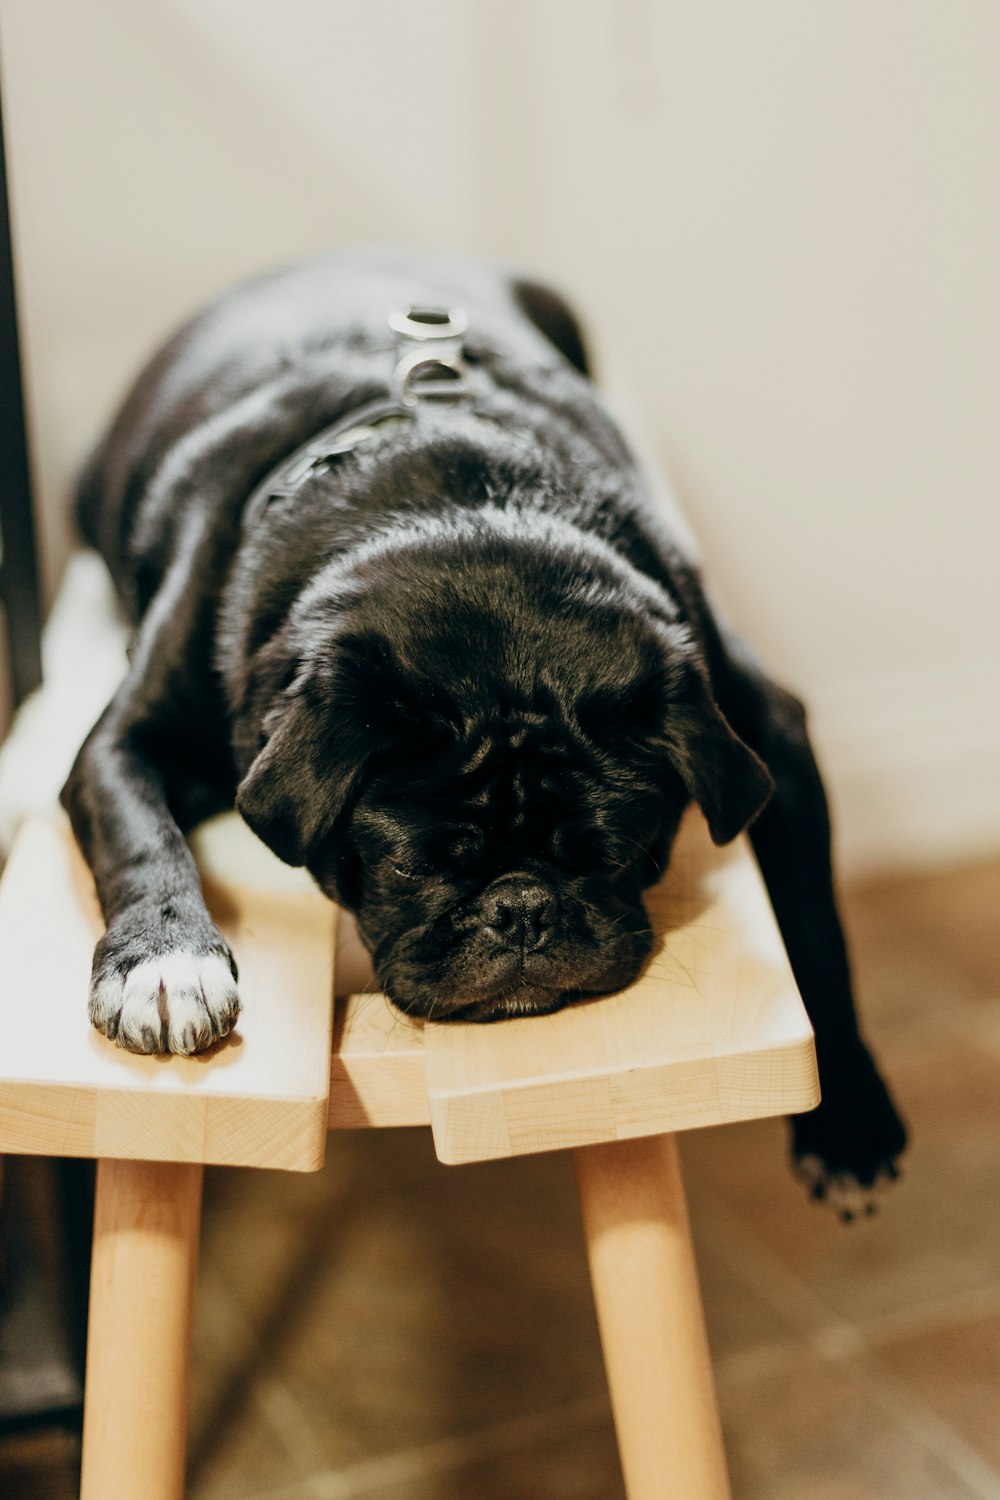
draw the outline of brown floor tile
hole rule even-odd
[[[246,1426],[246,1413],[259,1399],[258,1380],[268,1380],[288,1391],[327,1466],[335,1468],[468,1433],[604,1394],[604,1379],[569,1158],[536,1158],[449,1171],[436,1162],[426,1130],[345,1135],[330,1142],[331,1167],[316,1179],[320,1210],[292,1209],[299,1221],[281,1257],[286,1232],[269,1225],[236,1241],[232,1224],[254,1218],[249,1206],[216,1196],[207,1205],[200,1376],[206,1412],[195,1424],[195,1466],[207,1462],[207,1433],[215,1454]],[[263,1217],[279,1213],[265,1176],[241,1184]]]
[[[379,1192],[354,1206],[342,1259],[316,1275],[311,1309],[293,1330],[277,1364],[279,1378],[295,1382],[296,1395],[331,1465],[478,1429],[603,1392],[603,1374],[569,1166],[567,1161],[539,1161],[447,1172],[437,1168],[415,1194],[395,1180],[393,1142],[380,1143]]]
[[[947,1421],[1000,1473],[1000,1311],[992,1316],[941,1327],[883,1344],[878,1356],[923,1402]]]
[[[898,933],[900,944],[908,940],[947,955],[948,965],[957,978],[977,986],[984,993],[1000,996],[1000,948],[996,936],[996,915],[1000,907],[1000,861],[989,861],[951,870],[853,886],[844,896],[851,928],[861,908],[881,915],[883,928]]]
[[[491,1452],[488,1440],[478,1451],[472,1446],[465,1464],[443,1468],[432,1465],[423,1471],[416,1467],[393,1482],[351,1490],[361,1500],[472,1500],[590,1500],[625,1500],[612,1426],[609,1417],[565,1433],[557,1430],[533,1443],[508,1449],[498,1443]]]
[[[1000,1058],[1000,1000],[989,1007],[982,1007],[974,1018],[965,1025],[964,1032],[969,1042],[989,1053],[996,1058]]]
[[[272,1179],[247,1173],[237,1197],[213,1191],[207,1206],[197,1393],[204,1397],[193,1424],[198,1497],[227,1500],[266,1471],[271,1486],[300,1482],[307,1466],[288,1450],[269,1403],[260,1401],[261,1380],[284,1388],[329,1469],[379,1463],[393,1453],[477,1435],[552,1410],[555,1431],[561,1410],[594,1400],[604,1401],[605,1385],[569,1159],[542,1157],[450,1170],[436,1163],[427,1131],[350,1135],[331,1141],[331,1165],[314,1181],[319,1208],[293,1188],[284,1204],[275,1204]],[[716,1355],[788,1342],[791,1325],[731,1275],[712,1243],[704,1243],[699,1258]],[[286,1262],[277,1252],[286,1232],[265,1225],[262,1241],[250,1231],[258,1218],[287,1212],[298,1220]],[[238,1219],[245,1237],[240,1255],[228,1257]],[[528,1465],[548,1462],[548,1437]]]
[[[844,902],[845,927],[849,938],[856,992],[863,1024],[879,1051],[886,1045],[905,1052],[908,1036],[952,1030],[956,1018],[972,1017],[991,1003],[1000,987],[984,989],[975,976],[962,971],[954,962],[951,952],[935,941],[931,933],[919,927],[912,930],[893,918],[892,905],[855,894]]]
[[[77,1500],[78,1490],[79,1443],[75,1437],[57,1430],[10,1437],[0,1442],[0,1495],[5,1500]]]
[[[323,1461],[297,1411],[293,1397],[262,1371],[250,1383],[239,1406],[227,1412],[214,1435],[190,1454],[187,1500],[250,1500],[254,1496],[303,1485],[310,1475],[323,1467]]]
[[[798,1337],[793,1322],[778,1309],[765,1302],[745,1281],[734,1276],[731,1261],[710,1230],[695,1219],[693,1223],[699,1276],[713,1360],[720,1363],[732,1358],[749,1356],[758,1351],[770,1354],[795,1342]]]
[[[720,1383],[720,1402],[736,1500],[971,1500],[984,1494],[963,1478],[961,1454],[956,1451],[954,1462],[921,1441],[912,1424],[900,1420],[883,1400],[878,1381],[854,1364],[830,1364],[805,1350],[779,1367]]]
[[[692,1132],[683,1145],[695,1213],[701,1202],[721,1201],[840,1318],[865,1320],[908,1309],[921,1300],[961,1295],[1000,1281],[1000,1195],[996,1193],[997,1104],[1000,1099],[1000,1058],[955,1042],[945,1050],[929,1040],[905,1059],[888,1057],[896,1091],[910,1121],[914,1143],[906,1160],[904,1179],[889,1193],[877,1218],[844,1227],[823,1207],[808,1203],[784,1165],[784,1128],[781,1122],[757,1122],[716,1131]]]
[[[196,1326],[189,1445],[190,1500],[243,1500],[258,1490],[282,1486],[303,1480],[322,1460],[289,1394],[276,1384],[273,1368],[237,1309],[235,1313],[224,1289],[208,1282]]]

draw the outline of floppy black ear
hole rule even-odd
[[[715,702],[704,674],[693,666],[686,675],[684,698],[669,711],[668,736],[672,758],[691,796],[703,810],[714,842],[721,845],[733,840],[760,813],[774,789],[773,779],[762,761],[734,732]]]
[[[339,736],[331,724],[329,710],[325,714],[300,697],[293,697],[281,712],[275,728],[252,763],[237,792],[236,806],[254,833],[287,864],[304,865],[319,842],[347,807],[364,770],[365,758],[346,724]]]
[[[401,754],[411,763],[417,745],[426,754],[440,731],[440,717],[427,700],[433,692],[415,693],[382,637],[358,633],[327,642],[325,660],[315,653],[310,669],[300,672],[264,721],[267,738],[237,790],[236,805],[249,826],[282,860],[291,865],[306,865],[318,845],[350,807],[371,765]]]

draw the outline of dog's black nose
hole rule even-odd
[[[557,912],[556,900],[550,890],[542,884],[526,876],[507,876],[493,884],[486,893],[481,906],[483,922],[487,929],[507,947],[529,950],[540,948],[546,941],[554,924]]]

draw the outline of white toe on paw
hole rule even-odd
[[[95,982],[90,997],[90,1016],[96,1027],[128,1050],[144,1053],[166,1052],[188,1054],[202,1050],[229,1032],[239,1013],[240,1005],[236,984],[227,961],[219,954],[196,955],[179,949],[143,962],[125,974],[106,975]]]
[[[805,1155],[796,1162],[796,1172],[807,1185],[812,1197],[827,1204],[846,1222],[875,1214],[882,1197],[898,1176],[894,1170],[886,1169],[879,1171],[871,1185],[865,1186],[854,1176],[847,1172],[832,1173],[817,1155]]]

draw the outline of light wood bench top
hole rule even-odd
[[[262,883],[252,859],[223,884],[209,874],[204,878],[209,905],[239,956],[243,1013],[235,1035],[205,1054],[190,1058],[135,1057],[98,1034],[88,1022],[86,1002],[93,945],[103,929],[90,876],[66,825],[36,820],[21,829],[0,885],[0,1151],[256,1165],[308,1170],[323,1164],[331,1045],[334,909],[306,880],[283,879],[283,867],[267,858],[269,884]]]
[[[459,1162],[676,1130],[811,1108],[819,1097],[812,1037],[759,873],[745,841],[715,850],[697,813],[685,821],[667,876],[648,901],[660,947],[640,980],[627,991],[546,1017],[483,1025],[419,1025],[399,1015],[371,988],[370,969],[349,919],[342,918],[336,945],[337,913],[304,876],[273,859],[233,814],[205,826],[194,839],[210,909],[237,955],[244,1008],[235,1036],[196,1059],[131,1056],[92,1030],[85,1003],[92,949],[101,927],[90,877],[65,825],[37,820],[23,827],[0,886],[0,1151],[238,1164],[310,1171],[322,1164],[327,1128],[431,1123],[440,1159]],[[338,992],[353,992],[333,1010],[335,946],[338,950]]]
[[[691,812],[683,825],[666,877],[646,900],[659,948],[641,978],[623,993],[542,1017],[485,1025],[429,1025],[419,1029],[394,1013],[380,995],[353,996],[338,1013],[331,1099],[331,1123],[431,1123],[439,1159],[452,1164],[807,1110],[820,1100],[812,1032],[796,988],[759,870],[745,839],[721,850],[712,845],[701,815]]]

